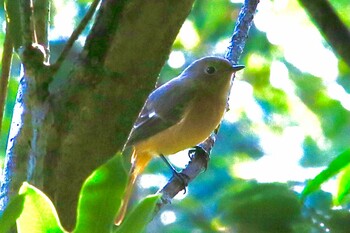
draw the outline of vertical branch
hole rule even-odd
[[[229,60],[236,65],[243,51],[248,34],[253,21],[253,17],[255,13],[259,0],[246,0],[240,12],[234,29],[229,47],[225,57]],[[180,172],[187,178],[187,183],[191,182],[192,180],[196,178],[203,169],[206,169],[208,162],[210,153],[214,145],[216,138],[216,132],[213,132],[207,140],[200,144],[193,150],[190,151],[191,158],[190,162],[185,169]],[[182,182],[178,179],[172,177],[164,187],[158,192],[162,194],[162,197],[157,205],[157,209],[156,212],[160,210],[163,206],[171,202],[171,199],[179,192],[184,188]]]
[[[10,131],[8,139],[7,148],[3,171],[0,174],[0,214],[4,211],[8,203],[10,197],[16,194],[23,181],[26,177],[27,173],[27,155],[29,152],[29,147],[28,142],[23,136],[21,137],[19,133],[21,131],[22,135],[29,134],[31,133],[31,127],[25,128],[22,125],[30,123],[32,115],[28,114],[23,118],[23,112],[25,108],[24,99],[24,95],[26,91],[27,87],[26,83],[23,77],[20,82],[17,94],[16,101],[14,108],[13,116],[11,124]],[[15,148],[15,144],[21,145]]]
[[[6,0],[8,1],[4,1],[4,5],[6,16],[6,34],[8,34],[11,38],[13,45],[14,49],[17,51],[19,47],[23,44],[22,41],[23,41],[22,34],[22,25],[20,5],[20,0]]]
[[[12,59],[13,46],[13,42],[11,37],[9,33],[9,28],[7,25],[6,30],[6,32],[4,44],[2,57],[2,61],[1,66],[2,64],[2,70],[0,80],[0,134],[1,132],[3,116],[5,108],[5,102],[7,94],[8,86],[8,82],[10,75],[10,70]]]
[[[36,38],[34,31],[34,26],[32,21],[33,11],[33,4],[32,0],[21,0],[20,3],[20,8],[21,18],[22,22],[21,23],[23,31],[23,35],[24,45],[31,45],[32,43],[37,41]]]
[[[259,0],[245,0],[245,2],[239,13],[235,27],[231,39],[230,44],[227,51],[225,55],[225,58],[229,60],[234,64],[237,64],[245,46],[246,40],[248,36],[250,28],[253,22],[253,18],[256,11],[257,6],[259,2]]]
[[[114,34],[118,27],[122,16],[122,13],[128,1],[128,0],[106,0],[102,1],[99,12],[97,16],[94,24],[84,46],[82,60],[95,66],[103,64],[106,58],[107,53]]]
[[[50,4],[48,0],[36,0],[34,1],[33,18],[33,26],[34,24],[33,32],[35,35],[37,40],[36,42],[44,47],[47,55],[45,59],[45,63],[49,61],[49,55],[48,57],[49,51],[48,34],[49,22],[50,8]]]
[[[17,41],[14,46],[18,48],[24,44],[24,49],[22,53],[22,62],[25,69],[25,73],[21,80],[17,95],[14,111],[14,117],[12,121],[10,133],[8,142],[4,167],[0,177],[1,182],[0,193],[0,212],[4,210],[8,202],[10,196],[15,194],[23,181],[28,177],[28,160],[30,157],[33,132],[33,123],[38,117],[32,117],[33,113],[33,96],[36,97],[36,87],[35,78],[40,72],[45,74],[43,67],[44,57],[39,48],[32,47],[37,41],[34,29],[33,14],[33,4],[32,0],[19,0],[10,5],[8,16],[10,24],[7,29],[11,31],[9,41]],[[10,57],[10,48],[12,52],[12,48],[9,43],[5,48],[4,56]],[[9,60],[5,63],[8,69],[3,69],[3,75],[9,71],[10,63],[10,59],[6,58]],[[20,28],[16,28],[16,26],[20,25]],[[16,36],[20,37],[19,41]],[[19,16],[15,14],[19,12]]]

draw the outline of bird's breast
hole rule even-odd
[[[146,150],[155,155],[160,154],[169,155],[196,145],[205,140],[218,125],[220,123],[226,107],[226,99],[219,96],[213,96],[209,98],[205,95],[200,98],[195,98],[189,106],[182,120],[178,123],[159,133],[136,145],[136,149],[142,151],[146,151]]]

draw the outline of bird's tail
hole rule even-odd
[[[142,172],[149,162],[151,160],[152,156],[150,153],[146,152],[138,153],[136,149],[134,148],[132,156],[132,165],[129,174],[129,178],[125,191],[123,200],[115,221],[115,225],[119,226],[122,222],[125,216],[128,205],[128,203],[132,195],[134,185],[138,176]]]

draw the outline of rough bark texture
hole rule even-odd
[[[76,63],[74,71],[59,84],[52,84],[50,78],[40,78],[41,75],[50,73],[42,66],[38,72],[29,74],[24,85],[28,85],[23,104],[25,110],[22,116],[23,125],[18,136],[13,139],[15,143],[9,154],[15,155],[16,159],[6,166],[15,166],[10,189],[15,194],[22,181],[28,177],[29,181],[47,193],[54,202],[58,210],[63,225],[69,230],[74,226],[78,196],[82,183],[91,172],[121,149],[144,101],[149,93],[154,87],[158,75],[169,53],[174,40],[182,24],[190,12],[194,0],[179,1],[175,0],[166,0],[162,1],[154,0],[132,0],[128,1],[114,0],[104,0],[101,5],[98,15],[79,59]],[[46,92],[38,94],[38,83],[49,87]]]

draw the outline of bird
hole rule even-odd
[[[194,146],[205,140],[220,123],[225,111],[231,86],[231,82],[235,72],[244,68],[242,65],[234,65],[228,60],[224,58],[213,56],[208,56],[197,60],[192,63],[178,76],[174,78],[152,91],[148,97],[137,119],[134,124],[123,149],[132,147],[131,166],[129,173],[129,179],[125,191],[123,200],[115,221],[115,225],[120,225],[124,218],[136,179],[143,171],[152,158],[159,155],[163,156],[173,154]]]

